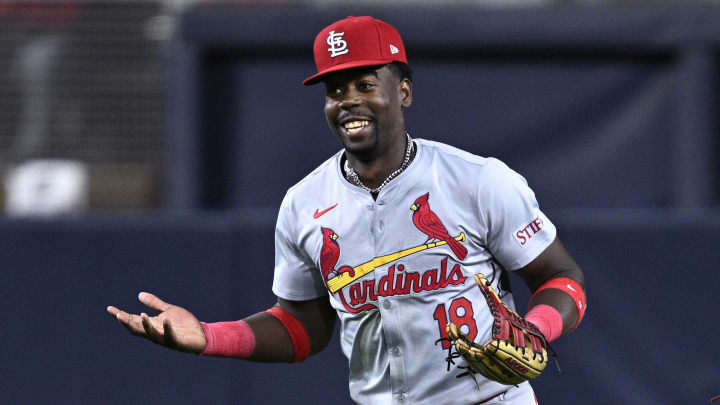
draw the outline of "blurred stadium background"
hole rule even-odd
[[[0,241],[5,343],[0,351],[0,397],[7,403],[282,403],[305,404],[347,403],[347,365],[335,339],[328,350],[300,365],[266,365],[180,355],[131,337],[104,312],[110,304],[135,312],[144,310],[135,298],[138,291],[151,291],[209,321],[237,319],[272,305],[273,230],[276,212],[286,189],[340,148],[324,123],[322,91],[299,84],[314,68],[310,49],[317,30],[341,17],[368,14],[387,20],[402,32],[415,75],[415,101],[407,116],[411,135],[446,142],[482,155],[499,157],[527,178],[545,211],[559,226],[561,238],[586,272],[590,310],[581,328],[555,345],[563,372],[551,368],[534,384],[541,404],[704,404],[720,392],[720,357],[714,349],[720,278],[720,103],[720,6],[715,2],[659,1],[450,0],[397,1],[277,0],[53,1],[0,1],[0,202]],[[528,299],[526,289],[515,279],[515,292],[521,309]]]

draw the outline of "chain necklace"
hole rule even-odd
[[[414,145],[411,138],[406,131],[407,144],[403,162],[400,167],[389,175],[377,188],[371,189],[364,185],[359,178],[358,174],[354,170],[349,164],[347,158],[344,163],[344,169],[347,178],[350,182],[372,194],[378,194],[383,187],[407,168],[411,162],[414,148]]]

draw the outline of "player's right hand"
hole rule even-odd
[[[137,297],[144,304],[161,313],[151,317],[145,313],[138,315],[125,312],[113,306],[107,307],[107,311],[114,317],[134,335],[146,338],[160,345],[184,352],[201,353],[207,344],[202,326],[197,318],[190,312],[183,308],[167,303],[150,293],[142,292]]]

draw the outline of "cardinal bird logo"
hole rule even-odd
[[[350,277],[354,277],[354,269],[348,266],[343,266],[336,271],[335,266],[339,258],[340,252],[340,248],[337,242],[338,236],[332,229],[320,227],[323,237],[323,241],[320,258],[320,266],[323,277],[325,281],[338,275],[347,272]]]
[[[412,216],[413,223],[419,230],[427,235],[426,243],[434,240],[438,240],[446,242],[460,262],[467,256],[467,249],[451,236],[439,218],[431,209],[428,201],[430,193],[426,193],[415,200],[411,208],[414,212]]]

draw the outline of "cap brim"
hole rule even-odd
[[[376,60],[360,60],[339,64],[331,67],[325,70],[314,75],[309,77],[303,81],[303,85],[312,85],[316,84],[321,81],[325,75],[335,72],[348,69],[360,67],[375,66],[379,66],[391,63],[395,60],[391,59],[378,59]]]

